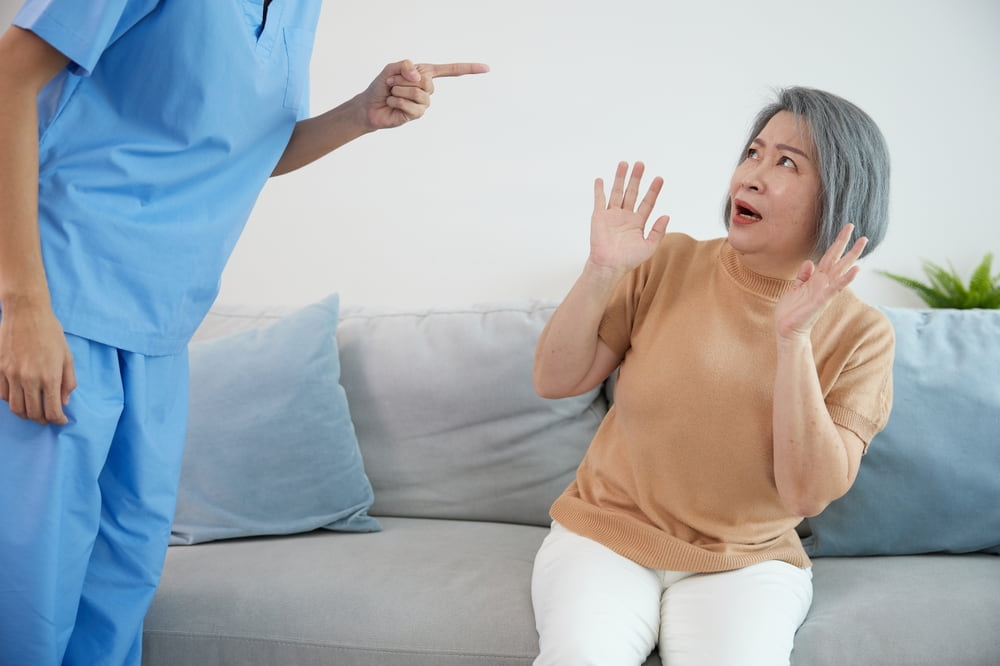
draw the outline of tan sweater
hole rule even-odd
[[[763,277],[745,269],[725,238],[701,242],[681,234],[668,234],[653,257],[624,279],[602,322],[599,334],[610,347],[625,355],[615,389],[615,401],[591,444],[574,481],[551,507],[551,516],[572,531],[602,543],[622,555],[650,568],[680,571],[715,572],[740,568],[767,560],[781,560],[803,568],[810,564],[794,529],[801,519],[784,508],[776,488],[773,469],[772,401],[776,354],[773,314],[775,304],[792,282]],[[892,394],[891,371],[895,336],[887,318],[846,290],[837,297],[813,328],[812,340],[819,378],[832,421],[856,433],[867,444],[888,420]]]

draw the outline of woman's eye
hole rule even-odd
[[[779,165],[788,167],[795,168],[796,166],[795,162],[790,158],[786,156],[782,156],[779,160]]]
[[[757,149],[753,147],[749,147],[746,153],[746,158],[751,159],[756,159],[759,154]]]

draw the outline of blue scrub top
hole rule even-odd
[[[285,148],[296,121],[307,114],[308,69],[321,0],[273,0],[262,31],[263,0],[27,0],[13,23],[35,33],[71,59],[72,64],[39,95],[40,137],[39,223],[43,254],[54,310],[66,332],[123,349],[152,356],[181,351],[217,296],[221,274],[258,195]]]

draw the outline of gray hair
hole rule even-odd
[[[865,236],[870,240],[862,256],[867,255],[884,239],[888,223],[890,160],[884,137],[875,122],[856,105],[836,95],[817,89],[798,87],[790,87],[779,90],[775,101],[762,109],[756,117],[741,155],[741,162],[754,140],[776,113],[787,111],[804,121],[810,133],[817,155],[821,185],[820,215],[817,225],[813,258],[819,258],[832,243],[847,222],[855,224],[855,237]],[[731,203],[727,197],[724,220],[728,230],[730,221]]]

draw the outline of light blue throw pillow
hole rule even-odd
[[[303,532],[323,527],[337,531],[368,532],[381,529],[377,521],[366,514],[373,501],[373,491],[365,472],[344,389],[340,384],[340,365],[336,336],[339,300],[336,294],[319,303],[310,305],[268,326],[190,345],[191,380],[189,425],[171,544],[194,544],[218,539]]]
[[[1000,310],[923,310],[883,307],[896,333],[893,409],[886,429],[872,440],[853,488],[819,515],[808,520],[812,535],[802,541],[811,556],[901,555],[934,552],[1000,552]]]

